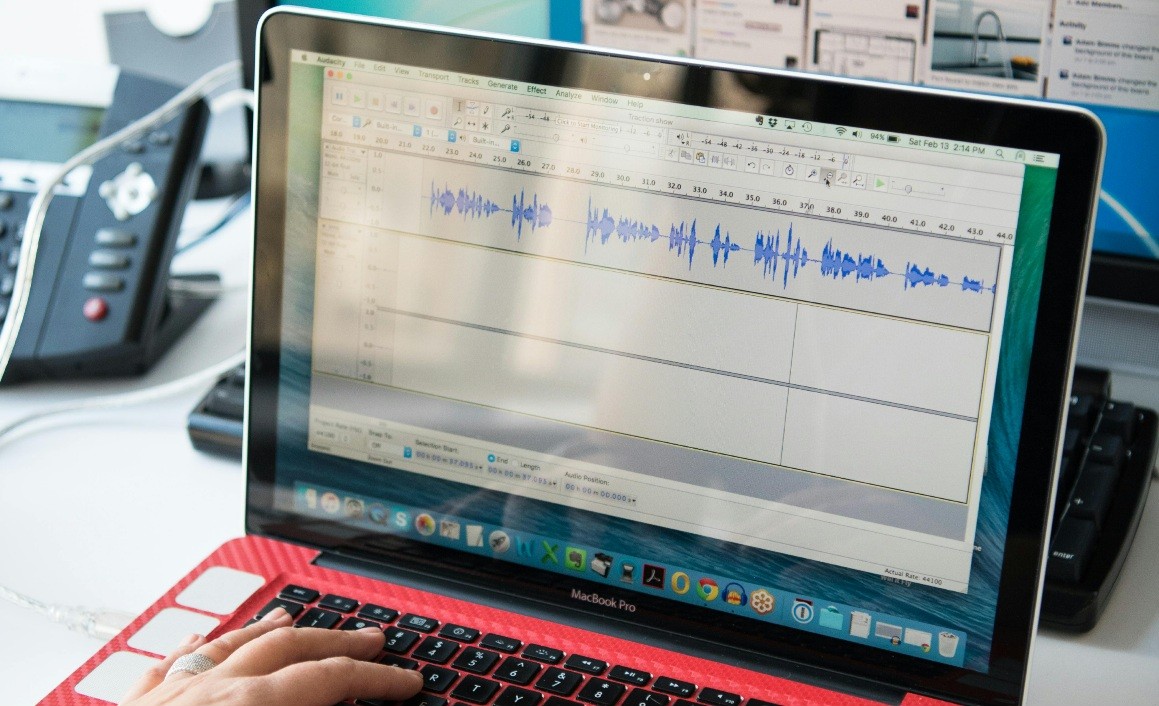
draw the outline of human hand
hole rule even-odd
[[[271,703],[299,706],[331,706],[344,700],[358,698],[390,700],[403,700],[419,692],[424,681],[420,672],[370,662],[384,646],[384,633],[376,628],[346,631],[291,627],[291,617],[279,607],[252,625],[224,634],[211,641],[193,635],[164,660],[149,670],[127,694],[121,706],[264,706]],[[204,655],[217,665],[199,674],[181,671],[165,676],[178,657],[194,653]]]

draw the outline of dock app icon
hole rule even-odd
[[[850,635],[857,638],[868,639],[870,633],[870,629],[872,618],[868,613],[857,611],[852,611],[850,623]]]
[[[819,625],[824,628],[836,630],[843,630],[843,614],[836,606],[830,605],[819,611]]]

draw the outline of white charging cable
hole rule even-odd
[[[55,174],[41,185],[31,204],[25,225],[20,257],[17,267],[8,315],[0,328],[0,380],[4,377],[15,347],[16,339],[24,318],[42,229],[47,211],[56,189],[75,168],[94,162],[127,142],[138,140],[147,133],[172,120],[181,112],[238,77],[241,62],[233,61],[212,70],[191,84],[153,111],[78,153],[64,163]],[[231,92],[222,96],[226,103],[236,99]]]
[[[130,623],[134,616],[120,611],[79,606],[67,606],[48,604],[0,585],[0,597],[18,606],[33,610],[47,617],[54,622],[62,624],[74,631],[79,632],[93,638],[107,641],[116,635]]]
[[[0,427],[0,447],[11,441],[17,431],[36,421],[77,412],[114,409],[147,403],[201,387],[245,362],[246,354],[243,350],[213,365],[177,379],[149,387],[127,392],[95,396],[50,406],[26,414]]]

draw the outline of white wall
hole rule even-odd
[[[198,20],[208,16],[214,0],[34,0],[0,0],[0,55],[45,57],[95,62],[108,62],[108,55],[103,18],[103,12],[147,10],[156,24],[174,27],[177,34],[199,25]]]

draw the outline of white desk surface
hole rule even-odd
[[[107,607],[133,613],[144,609],[219,544],[242,533],[243,483],[241,465],[193,451],[185,432],[186,416],[210,385],[154,403],[121,410],[81,414],[0,445],[0,583],[49,603]],[[1153,486],[1151,500],[1107,612],[1093,631],[1081,636],[1041,632],[1035,647],[1030,704],[1153,704],[1159,691],[1159,496]],[[237,291],[225,296],[148,376],[132,383],[45,383],[0,389],[0,424],[51,402],[170,380],[227,358],[244,344],[246,293]],[[26,609],[0,601],[0,705],[20,706],[36,702],[100,647],[93,639],[74,633]],[[179,270],[225,269],[226,285],[244,284],[248,267],[245,223],[238,223],[216,239],[182,257]]]

